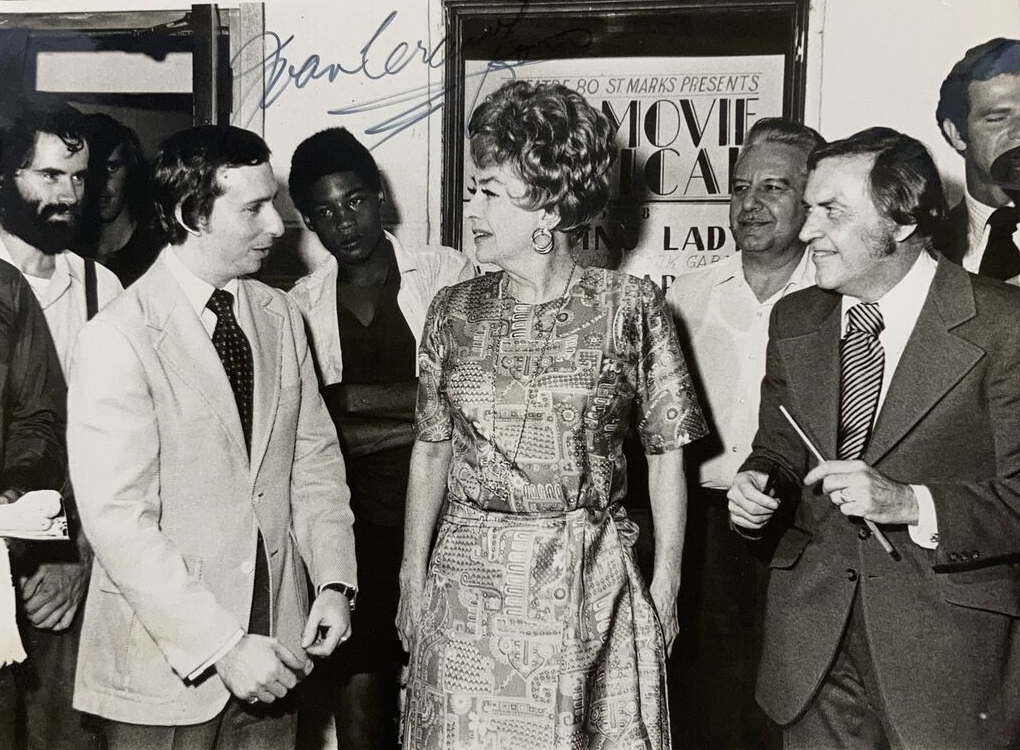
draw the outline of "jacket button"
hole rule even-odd
[[[864,540],[868,539],[871,535],[871,531],[865,526],[863,526],[858,529],[857,534],[860,540]]]
[[[846,579],[851,582],[855,582],[858,578],[858,573],[853,569],[848,567],[845,572]]]
[[[971,552],[971,558],[975,560],[979,558],[979,551],[975,550]]]
[[[245,561],[240,567],[242,573],[247,574],[251,574],[254,570],[254,564],[250,561]]]
[[[959,557],[958,553],[954,552],[950,552],[948,555],[949,561],[953,562],[957,561]]]

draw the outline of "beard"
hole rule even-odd
[[[74,239],[78,224],[78,205],[62,203],[42,205],[39,201],[25,200],[14,185],[6,185],[0,192],[0,223],[6,230],[46,255],[55,255],[67,249]]]

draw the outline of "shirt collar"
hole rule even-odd
[[[200,318],[202,313],[216,288],[196,275],[185,266],[178,256],[176,247],[170,246],[163,253],[167,260],[167,266],[183,291],[190,306]],[[227,282],[222,288],[233,295],[235,308],[236,309],[239,281],[235,278]]]
[[[983,233],[991,214],[996,210],[996,207],[989,206],[972,196],[969,191],[965,190],[964,199],[967,211],[969,236],[975,237],[979,240]],[[1013,205],[1012,202],[1005,205]]]
[[[767,302],[779,299],[791,292],[815,285],[815,268],[809,252],[806,247],[797,265],[791,273],[787,281]],[[719,270],[714,277],[713,284],[718,286],[729,281],[738,280],[747,285],[742,269],[742,257],[741,252],[736,252],[712,266]]]
[[[886,327],[901,325],[912,329],[923,306],[937,269],[937,262],[926,252],[922,251],[906,274],[877,301]],[[863,301],[845,294],[842,299],[841,336],[846,334],[847,314],[850,308]]]
[[[332,253],[327,251],[323,260],[311,273],[298,283],[305,283],[308,289],[314,290],[311,294],[313,304],[324,294],[329,287],[335,286],[338,273],[338,263]],[[417,261],[414,255],[405,250],[397,238],[392,234],[384,230],[384,237],[391,243],[398,269],[401,275],[418,270]]]

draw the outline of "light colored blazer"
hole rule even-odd
[[[472,278],[476,272],[465,254],[444,246],[423,246],[410,251],[404,248],[393,234],[385,232],[385,236],[392,245],[401,278],[397,299],[398,305],[418,348],[431,300],[440,289]],[[337,312],[337,287],[338,265],[334,257],[328,253],[312,273],[298,280],[290,292],[307,321],[311,344],[323,386],[342,382],[342,360]]]
[[[233,394],[214,345],[163,259],[83,328],[72,361],[69,390],[68,448],[71,474],[83,524],[96,553],[83,627],[74,696],[74,708],[119,721],[156,725],[184,725],[209,720],[224,707],[229,694],[215,671],[195,685],[184,680],[248,622],[252,598],[257,534],[261,530],[270,562],[273,635],[297,653],[308,607],[302,560],[316,585],[333,581],[356,582],[352,519],[344,465],[333,426],[321,399],[300,315],[289,297],[256,281],[241,278],[238,291],[239,322],[252,344],[255,369],[251,459],[247,454]]]

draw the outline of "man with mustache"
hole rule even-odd
[[[20,270],[40,303],[65,379],[74,342],[88,317],[123,290],[114,274],[67,249],[78,229],[89,154],[82,115],[68,107],[54,111],[26,109],[4,133],[0,169],[0,258]],[[25,724],[29,749],[76,750],[98,747],[96,735],[82,727],[82,716],[72,709],[71,700],[81,620],[79,612],[88,584],[92,554],[84,534],[77,534],[77,545],[35,546],[16,563],[26,620],[30,626],[24,629],[28,660],[22,668],[25,686]]]
[[[687,351],[698,374],[716,437],[692,445],[691,489],[681,610],[696,638],[689,640],[696,652],[682,659],[680,732],[687,743],[695,747],[740,748],[753,745],[762,733],[764,719],[754,701],[754,666],[760,644],[761,628],[760,606],[764,595],[765,572],[755,559],[768,551],[759,543],[751,549],[729,531],[725,494],[750,446],[756,429],[760,382],[764,373],[769,314],[778,299],[814,283],[814,269],[797,235],[804,221],[803,199],[809,151],[824,142],[817,132],[803,125],[777,118],[760,119],[750,130],[735,167],[730,208],[730,226],[738,252],[709,267],[677,278],[667,296],[689,337]]]

